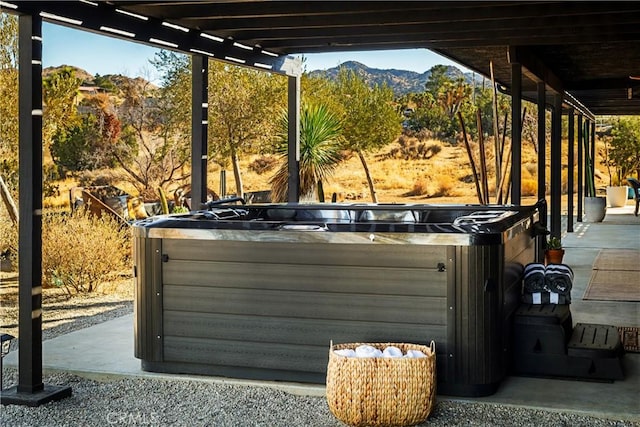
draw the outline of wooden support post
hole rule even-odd
[[[582,222],[583,210],[583,199],[584,195],[583,180],[584,171],[583,146],[583,127],[582,114],[579,113],[577,123],[577,214],[577,222]]]
[[[573,232],[574,190],[574,149],[575,145],[574,136],[574,129],[575,125],[574,120],[574,111],[570,110],[568,114],[568,155],[567,162],[568,166],[567,189],[568,187],[567,196],[568,200],[567,201],[567,232]]]
[[[18,385],[3,391],[0,399],[2,404],[17,404],[31,406],[36,406],[71,395],[71,388],[67,386],[45,386],[42,381],[42,204],[43,192],[42,149],[42,20],[37,10],[31,15],[19,15],[19,233],[19,334]]]
[[[521,144],[522,138],[521,134],[522,126],[521,117],[522,93],[522,67],[520,63],[511,63],[512,95],[512,138],[511,153],[512,157],[511,170],[511,203],[517,205],[521,205]]]
[[[208,57],[201,55],[192,55],[192,151],[191,162],[192,166],[191,181],[191,210],[199,210],[206,201],[207,193],[208,136]]]
[[[492,95],[493,121],[494,145],[495,155],[496,199],[496,203],[501,203],[502,195],[499,193],[500,183],[502,175],[502,151],[499,140],[499,123],[497,99],[497,87],[495,81],[493,65],[493,61],[490,61],[490,69],[492,86],[493,90]]]
[[[597,190],[595,184],[595,166],[596,160],[595,137],[595,120],[590,120],[589,123],[590,124],[589,129],[590,133],[589,134],[591,146],[591,174],[594,185],[594,192],[595,190],[594,196],[597,196]]]
[[[538,111],[537,118],[537,126],[538,130],[537,134],[537,138],[538,183],[538,200],[545,199],[546,195],[546,87],[545,83],[542,81],[537,83],[537,107]]]
[[[554,94],[554,107],[552,113],[551,149],[550,156],[550,230],[552,236],[560,238],[561,234],[561,183],[562,161],[561,156],[562,98],[562,94]]]
[[[299,191],[300,185],[299,172],[300,150],[300,76],[288,76],[288,196],[287,201],[291,203],[297,203],[299,200]]]

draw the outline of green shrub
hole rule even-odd
[[[92,216],[88,212],[78,211],[75,215],[58,214],[48,214],[43,217],[43,249],[42,277],[43,286],[52,286],[63,287],[71,296],[75,293],[87,293],[95,291],[101,283],[112,280],[129,269],[131,245],[129,230],[107,215],[100,217]]]

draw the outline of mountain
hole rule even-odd
[[[370,85],[378,84],[381,85],[386,83],[393,91],[396,96],[412,92],[423,92],[431,74],[431,70],[421,73],[412,71],[393,69],[380,69],[367,67],[366,65],[356,61],[347,61],[338,66],[325,70],[314,70],[308,74],[313,77],[325,76],[331,79],[336,79],[341,67],[353,71],[364,78],[365,82]],[[446,75],[454,79],[463,76],[468,83],[472,83],[472,73],[465,74],[461,70],[454,66],[447,66],[447,70]]]

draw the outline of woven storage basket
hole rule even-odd
[[[435,344],[432,340],[430,347],[415,344],[397,343],[351,343],[331,345],[327,372],[326,391],[328,405],[334,416],[343,422],[352,426],[408,426],[422,423],[431,413],[435,399],[436,381]],[[352,349],[364,344],[370,345],[381,350],[388,346],[396,346],[405,353],[409,350],[421,350],[427,357],[420,358],[365,358],[347,357],[336,354],[333,350]]]

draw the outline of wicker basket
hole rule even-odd
[[[430,415],[435,401],[436,379],[435,344],[432,340],[430,347],[415,344],[397,343],[351,343],[331,345],[327,372],[326,389],[328,405],[334,416],[343,422],[352,426],[408,426],[421,423]],[[352,348],[366,344],[382,350],[388,346],[396,346],[405,353],[409,350],[421,350],[427,357],[421,358],[363,358],[347,357],[336,354],[333,350]]]

